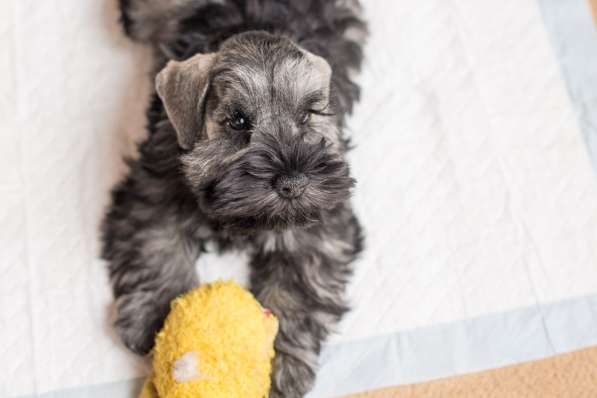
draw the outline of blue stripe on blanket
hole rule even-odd
[[[541,9],[546,26],[551,38],[556,56],[560,62],[562,73],[567,84],[570,96],[576,109],[594,167],[597,171],[597,28],[594,23],[588,0],[539,0]]]
[[[416,383],[468,373],[476,372],[544,358],[558,354],[597,345],[597,296],[593,296],[522,309],[439,325],[327,347],[322,357],[322,363],[316,388],[309,398],[324,398],[393,386]]]

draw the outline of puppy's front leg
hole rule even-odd
[[[352,269],[351,264],[360,249],[360,232],[355,218],[351,224],[344,226],[342,230],[309,232],[301,238],[297,239],[279,236],[275,245],[268,244],[253,258],[251,280],[253,292],[264,307],[271,309],[279,319],[280,329],[275,342],[276,356],[274,360],[270,398],[300,398],[310,391],[314,384],[321,345],[348,308],[344,298],[345,288]]]
[[[125,345],[135,353],[144,354],[149,352],[153,346],[155,334],[162,326],[173,299],[196,285],[197,281],[194,264],[199,254],[200,242],[194,235],[197,225],[190,212],[184,212],[185,205],[169,192],[177,192],[176,187],[169,186],[167,181],[152,181],[140,166],[135,165],[131,174],[114,192],[112,206],[103,225],[103,257],[109,261],[109,272],[117,309],[116,328]]]
[[[346,310],[342,297],[344,282],[336,279],[337,286],[327,285],[321,273],[321,258],[305,256],[300,264],[288,258],[283,253],[270,253],[256,259],[253,278],[255,294],[264,307],[271,309],[279,320],[280,328],[275,343],[276,354],[273,365],[272,384],[270,398],[300,398],[310,391],[315,380],[321,343]]]

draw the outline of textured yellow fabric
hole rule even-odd
[[[204,285],[175,300],[163,329],[157,336],[153,356],[153,386],[146,382],[141,398],[239,398],[263,398],[268,396],[270,385],[271,361],[274,355],[273,343],[278,327],[277,319],[270,313],[264,310],[249,292],[232,282],[217,282],[211,285]],[[196,364],[191,367],[195,375],[192,379],[181,382],[174,379],[175,364],[188,353],[193,353],[191,357],[196,358]]]
[[[597,397],[597,347],[562,355],[551,358],[479,373],[413,385],[393,388],[354,395],[346,398],[499,398],[593,398]]]

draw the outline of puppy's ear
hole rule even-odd
[[[184,149],[191,149],[201,132],[203,125],[204,107],[209,85],[209,74],[215,60],[215,54],[198,54],[184,61],[170,61],[167,65],[156,77],[156,90],[164,105],[167,114],[177,133],[179,145]]]

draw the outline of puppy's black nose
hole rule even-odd
[[[294,199],[300,196],[305,190],[309,182],[309,180],[307,176],[301,173],[302,174],[290,175],[285,175],[278,177],[275,183],[275,188],[279,195],[287,199]]]

